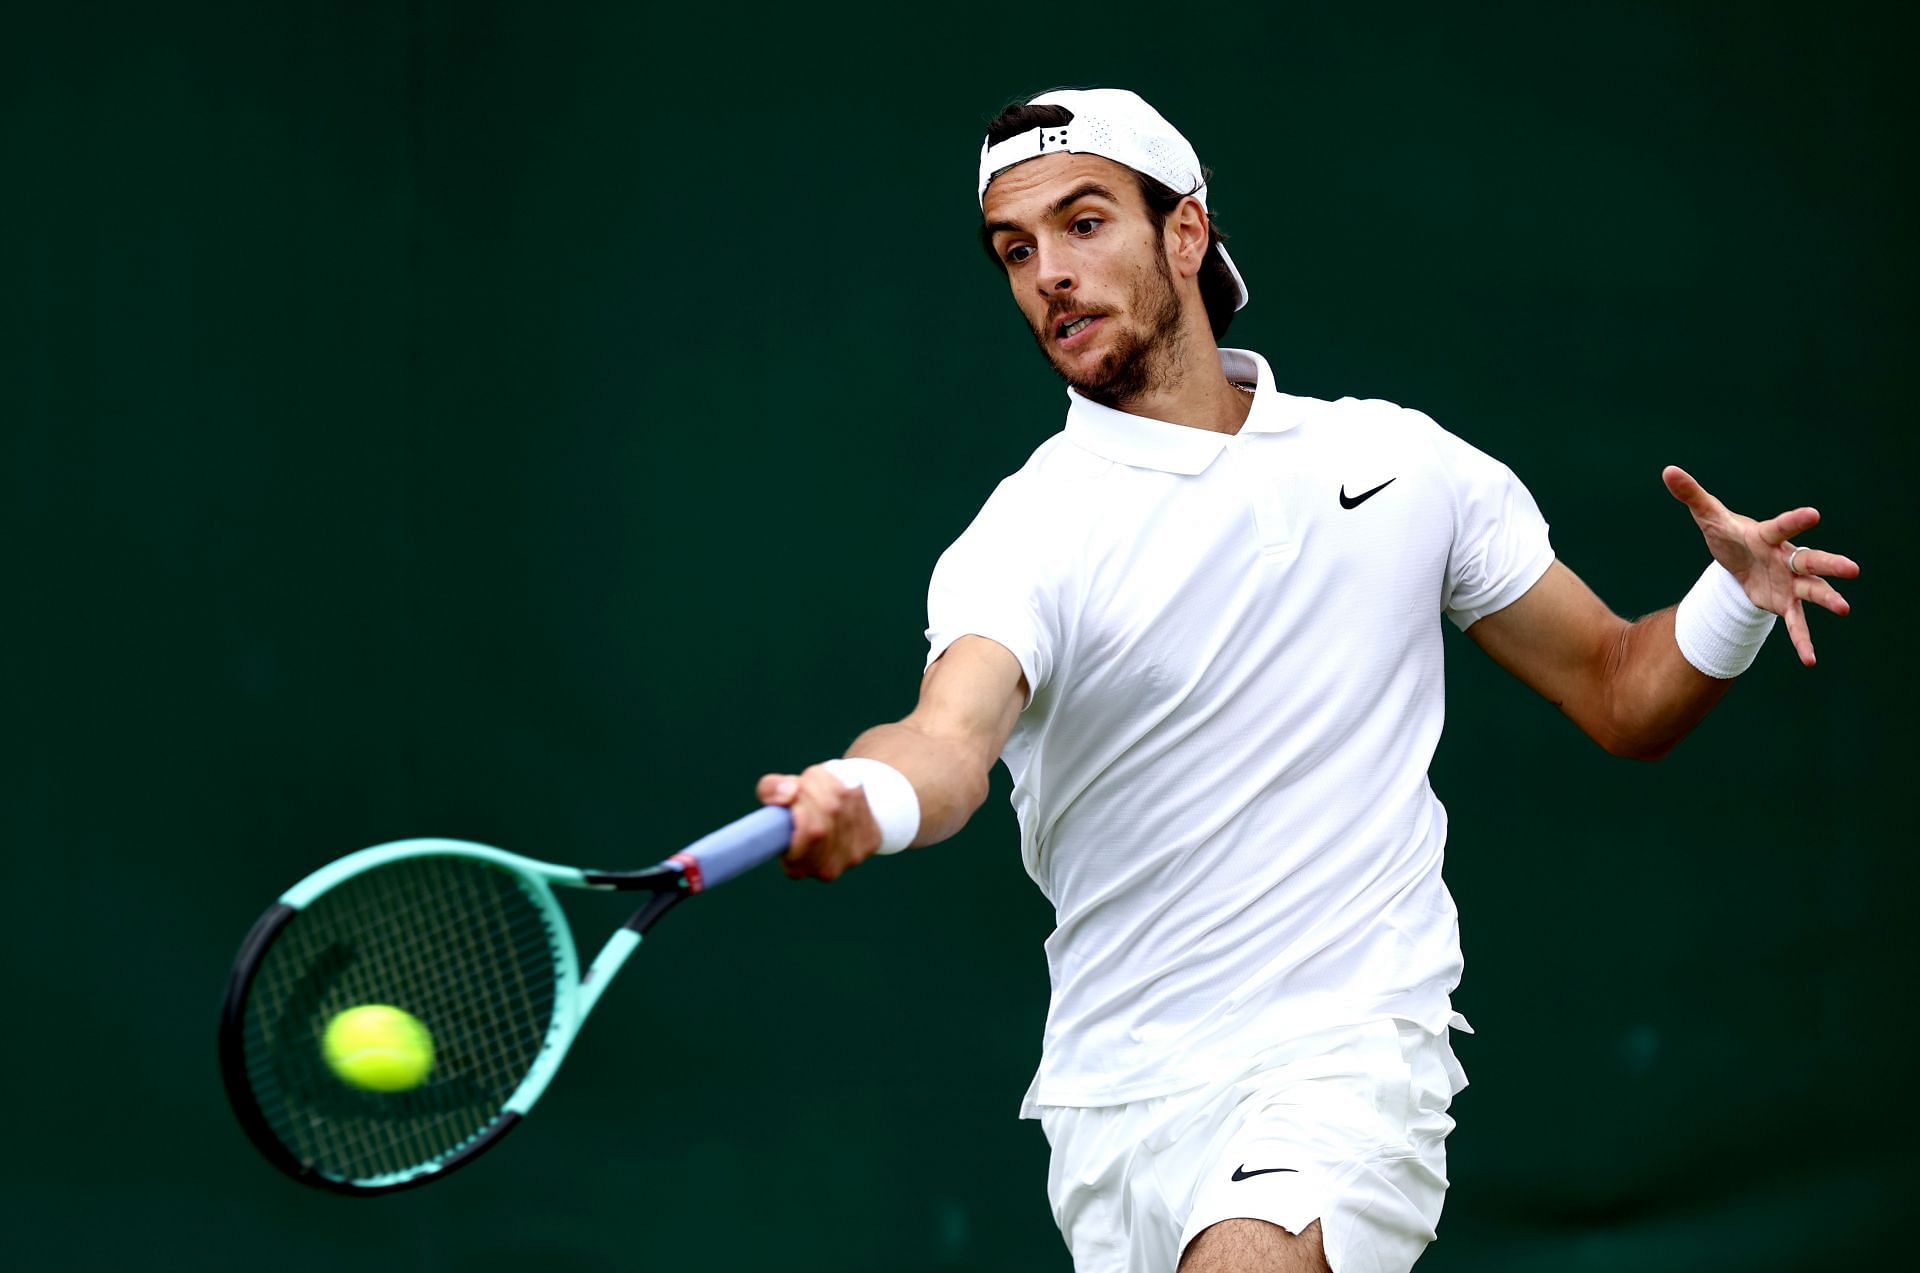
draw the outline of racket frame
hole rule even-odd
[[[696,866],[691,874],[683,854],[646,870],[627,872],[588,871],[534,859],[475,842],[441,838],[418,838],[372,846],[332,862],[292,886],[260,917],[244,941],[226,988],[219,1034],[220,1069],[230,1103],[250,1141],[274,1166],[303,1184],[353,1196],[377,1195],[429,1183],[466,1164],[504,1137],[539,1100],[607,985],[631,956],[652,924],[700,885]],[[252,983],[277,938],[315,900],[346,881],[402,860],[429,857],[457,857],[485,862],[511,872],[533,887],[523,888],[549,925],[556,957],[554,1005],[541,1051],[496,1118],[442,1160],[379,1176],[351,1179],[334,1176],[300,1160],[275,1132],[251,1090],[246,1061],[246,1008]],[[582,975],[571,926],[553,891],[555,886],[605,892],[647,891],[652,894],[606,942]]]

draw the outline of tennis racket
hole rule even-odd
[[[273,1165],[304,1184],[348,1195],[379,1195],[441,1179],[497,1144],[536,1104],[602,993],[654,923],[682,899],[720,884],[780,854],[791,838],[791,816],[785,808],[767,806],[699,840],[651,868],[626,872],[582,871],[455,839],[411,839],[363,849],[320,869],[284,893],[247,935],[228,981],[219,1034],[220,1064],[230,1102],[251,1141]],[[368,1091],[337,1076],[323,1055],[322,1036],[337,1013],[363,1005],[397,1006],[424,1024],[432,1039],[432,1065],[422,1083],[405,1091]],[[643,903],[582,974],[570,929],[554,887],[645,893]]]

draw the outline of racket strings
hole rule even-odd
[[[268,1126],[302,1163],[338,1179],[364,1181],[406,1175],[444,1160],[492,1125],[543,1049],[552,1028],[561,962],[560,941],[541,902],[544,885],[477,859],[449,855],[402,859],[348,880],[310,903],[282,932],[257,971],[246,1009],[246,1056],[250,1084]],[[374,1092],[352,1087],[331,1071],[322,1053],[322,1035],[336,1013],[364,1004],[390,1004],[416,1016],[433,1036],[434,1062],[425,1083],[407,1092]]]

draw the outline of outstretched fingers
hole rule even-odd
[[[1801,507],[1783,513],[1769,520],[1757,523],[1756,529],[1765,543],[1772,547],[1778,547],[1794,536],[1803,533],[1819,523],[1821,514],[1813,507]]]
[[[1797,597],[1788,604],[1784,617],[1791,642],[1803,666],[1812,667],[1816,662],[1814,649],[1801,601]]]
[[[1669,465],[1662,471],[1662,479],[1670,493],[1675,498],[1687,506],[1697,519],[1705,521],[1726,515],[1726,508],[1688,473],[1677,466]]]
[[[1793,563],[1795,572],[1801,575],[1848,579],[1858,578],[1860,571],[1859,565],[1844,555],[1809,548],[1802,550]]]
[[[1805,606],[1814,604],[1836,615],[1847,615],[1851,606],[1827,580],[1857,578],[1861,568],[1847,556],[1792,544],[1792,539],[1820,525],[1820,512],[1811,506],[1796,507],[1762,522],[1734,514],[1679,466],[1667,466],[1661,476],[1670,493],[1690,509],[1715,559],[1738,578],[1755,604],[1783,615],[1794,650],[1803,666],[1812,667],[1816,662]]]
[[[1845,616],[1850,610],[1850,605],[1839,592],[1824,580],[1810,575],[1795,579],[1793,587],[1795,595],[1798,599],[1816,604],[1836,615]]]

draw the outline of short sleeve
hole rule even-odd
[[[962,636],[976,635],[991,639],[1011,651],[1023,670],[1031,697],[1039,693],[1055,664],[1058,644],[1058,580],[1049,579],[1048,554],[1041,549],[1048,536],[1020,489],[1018,475],[1003,482],[966,531],[941,556],[931,578],[928,600],[928,667]]]
[[[1548,526],[1530,492],[1510,468],[1434,424],[1435,449],[1454,495],[1454,534],[1448,557],[1443,606],[1452,623],[1463,630],[1521,598],[1546,572],[1554,560]]]

